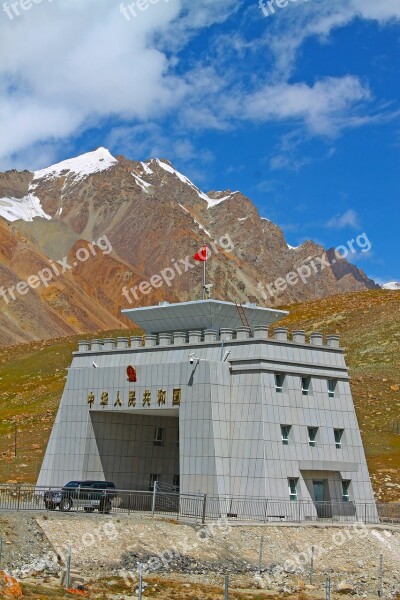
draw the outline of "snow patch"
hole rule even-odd
[[[190,180],[185,176],[178,171],[174,169],[168,164],[163,162],[158,159],[155,159],[158,165],[166,171],[177,176],[184,184],[188,185],[196,192],[199,197],[207,202],[208,207],[212,206],[215,201],[210,198],[203,192]]]
[[[193,219],[195,224],[197,224],[200,230],[204,231],[205,234],[210,238],[212,237],[210,233],[206,230],[204,226],[201,224],[195,219]]]
[[[290,244],[287,243],[287,246],[289,250],[295,250],[300,246],[295,247],[290,245]]]
[[[182,204],[178,203],[178,204],[186,213],[190,214],[190,213]]]
[[[134,177],[137,184],[146,194],[147,192],[147,188],[152,187],[152,184],[150,184],[142,179],[137,175],[134,173],[132,173],[133,177]]]
[[[208,208],[212,208],[223,202],[231,197],[231,194],[222,198],[216,199],[209,199],[209,204]]]
[[[390,290],[400,290],[400,282],[388,282],[382,286],[383,289]]]
[[[47,215],[42,208],[40,200],[34,194],[30,193],[28,195],[20,199],[14,198],[0,198],[0,216],[10,222],[21,220],[28,222],[32,222],[35,217],[40,217],[51,221],[51,216]]]
[[[243,222],[247,220],[248,218],[248,216],[247,216],[243,218],[240,218],[236,219],[240,222]]]
[[[148,165],[147,163],[141,162],[141,164],[146,174],[150,175],[154,173]]]
[[[86,153],[75,158],[69,159],[56,164],[44,169],[35,172],[33,181],[45,178],[53,179],[61,175],[69,176],[73,173],[75,181],[79,181],[92,174],[104,171],[115,165],[117,161],[110,153],[107,149],[102,147],[92,152]],[[36,187],[37,184],[32,187]]]
[[[182,204],[178,203],[179,206],[188,214],[192,217],[194,223],[198,226],[200,230],[204,231],[205,234],[210,238],[212,238],[211,234],[207,231],[203,225],[198,222],[195,218],[193,218],[191,214]]]
[[[230,198],[235,194],[241,193],[239,191],[235,191],[228,195],[218,199],[209,199],[209,204],[208,208],[212,208],[217,205]]]

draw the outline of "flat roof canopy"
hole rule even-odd
[[[181,331],[211,329],[219,330],[223,328],[237,329],[243,325],[237,305],[233,303],[210,299],[171,304],[166,303],[155,306],[123,310],[121,312],[147,333],[177,332]],[[243,309],[247,318],[249,325],[252,330],[257,326],[269,326],[286,316],[288,312],[274,309],[257,307],[252,305],[243,305]]]

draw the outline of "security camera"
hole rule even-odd
[[[98,366],[94,361],[92,364],[93,368],[98,368]]]
[[[195,356],[195,353],[190,353],[189,356],[189,360],[190,364],[194,364],[194,362],[200,363],[198,362],[203,361],[207,360],[206,359],[202,359]]]

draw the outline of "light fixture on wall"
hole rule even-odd
[[[224,355],[222,359],[222,362],[226,362],[231,352],[230,350],[227,350]]]

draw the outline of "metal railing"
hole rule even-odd
[[[353,522],[376,523],[400,523],[400,503],[342,502],[315,502],[303,500],[287,501],[276,499],[241,497],[215,496],[200,493],[194,494],[179,493],[156,485],[153,491],[133,490],[95,490],[91,492],[84,490],[74,490],[61,492],[60,488],[42,487],[31,485],[9,484],[0,484],[0,511],[17,511],[52,510],[113,513],[142,513],[168,515],[174,518],[191,520],[204,523],[208,520],[222,519],[240,522],[284,522],[288,523],[315,522],[349,523]],[[62,503],[63,498],[67,498],[71,501]]]

